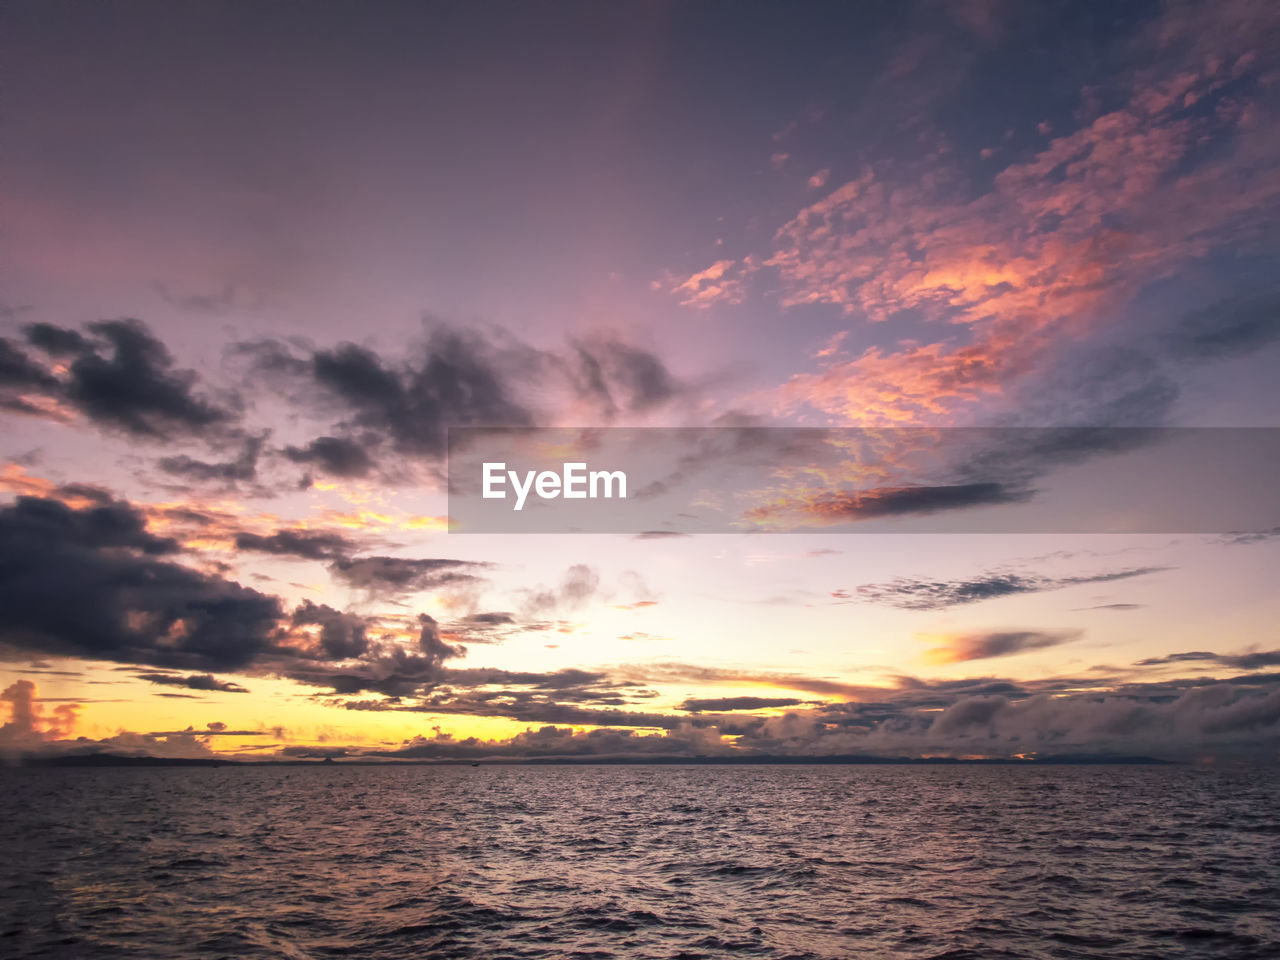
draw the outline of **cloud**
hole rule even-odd
[[[1239,545],[1270,541],[1280,537],[1280,526],[1265,531],[1247,532],[1237,532],[1223,535],[1219,541],[1228,545]]]
[[[346,557],[357,546],[350,538],[336,532],[300,529],[280,529],[268,535],[262,535],[246,532],[236,533],[234,540],[236,549],[311,560],[322,560]]]
[[[748,696],[696,699],[687,699],[677,708],[691,712],[714,712],[748,710],[797,706],[805,702],[795,698],[772,698]]]
[[[54,388],[57,384],[56,378],[43,366],[33,360],[8,338],[0,338],[0,387],[8,388],[33,389],[44,391]]]
[[[1079,691],[1079,680],[1058,677],[1028,686],[989,677],[931,683],[903,678],[896,687],[882,689],[882,700],[835,703],[779,716],[680,716],[575,708],[573,704],[497,703],[491,715],[526,717],[563,714],[566,718],[506,739],[455,738],[437,728],[434,736],[416,736],[397,747],[366,752],[371,757],[406,759],[598,757],[785,757],[1054,756],[1195,758],[1210,755],[1272,758],[1280,744],[1280,673],[1218,681],[1126,685],[1120,688]],[[424,712],[482,709],[464,701],[407,703],[392,701],[349,701],[349,709]],[[614,726],[580,732],[555,723],[604,723],[614,712]]]
[[[63,358],[87,351],[92,349],[89,339],[84,335],[72,329],[58,327],[47,323],[34,323],[26,326],[23,331],[26,339],[29,343],[52,357]]]
[[[315,466],[323,472],[333,476],[346,478],[367,476],[374,467],[373,459],[360,443],[352,439],[328,436],[321,436],[302,447],[291,446],[284,449],[284,456],[294,462]]]
[[[327,605],[315,603],[305,599],[293,612],[291,619],[294,626],[312,625],[321,627],[319,635],[320,649],[325,657],[336,660],[344,660],[361,656],[368,650],[367,621],[358,615],[341,612]]]
[[[1195,358],[1241,355],[1253,352],[1280,338],[1280,299],[1269,297],[1230,300],[1210,308],[1195,311],[1185,316],[1165,343],[1175,354]]]
[[[1042,695],[1015,702],[1001,696],[964,698],[926,722],[923,717],[893,726],[874,738],[888,742],[943,745],[955,751],[968,744],[989,754],[994,750],[1065,753],[1084,750],[1115,754],[1131,752],[1184,757],[1203,751],[1265,755],[1275,750],[1280,712],[1280,690],[1261,692],[1233,684],[1214,684],[1187,689],[1169,703],[1119,696],[1057,698]]]
[[[0,410],[35,416],[58,417],[59,412],[41,401],[58,388],[58,382],[46,368],[35,361],[9,339],[0,337]]]
[[[31,680],[19,679],[7,687],[0,695],[0,701],[8,704],[9,718],[0,728],[0,751],[9,752],[43,747],[48,741],[69,738],[75,730],[80,706],[75,703],[61,703],[53,710],[51,715],[45,713],[39,700],[37,686]]]
[[[1073,586],[1114,582],[1164,571],[1169,567],[1142,567],[1091,575],[1059,577],[1012,573],[987,573],[967,579],[941,581],[912,578],[897,578],[886,583],[861,585],[856,589],[856,598],[862,601],[911,610],[936,610],[1003,597],[1058,590]]]
[[[503,612],[490,612],[473,614],[465,618],[465,623],[475,626],[490,626],[507,625],[515,622],[511,614]]]
[[[332,649],[347,655],[360,647],[358,659],[338,664],[328,662],[301,660],[281,663],[276,671],[301,683],[332,689],[335,694],[351,695],[363,692],[376,692],[388,697],[419,695],[437,686],[445,676],[444,661],[465,655],[465,648],[447,643],[441,638],[438,622],[427,614],[420,614],[417,619],[418,636],[415,650],[395,642],[367,641],[361,646],[359,639],[348,633],[339,637],[348,644],[344,651],[337,642],[324,650],[328,656]],[[303,613],[302,622],[333,624],[333,612],[326,608],[308,608]]]
[[[459,740],[439,731],[433,737],[417,736],[394,748],[375,751],[368,755],[391,759],[432,759],[537,758],[683,756],[719,754],[725,749],[717,731],[683,723],[658,734],[610,728],[581,731],[549,724],[525,731],[503,740],[483,740],[472,737]]]
[[[1055,123],[1060,135],[1002,148],[994,175],[975,176],[943,114],[912,116],[910,149],[894,137],[864,145],[864,168],[776,226],[769,246],[742,260],[722,259],[688,276],[666,277],[659,285],[691,307],[745,299],[738,278],[759,271],[783,308],[824,304],[845,313],[856,331],[882,321],[931,322],[930,342],[867,332],[862,352],[792,377],[771,398],[776,408],[813,411],[851,423],[943,422],[1001,398],[1054,362],[1058,352],[1114,318],[1141,290],[1209,252],[1250,247],[1272,217],[1280,191],[1265,59],[1256,55],[1258,39],[1272,27],[1262,4],[1234,3],[1211,25],[1188,7],[1168,7],[1126,49],[1125,68],[1082,89],[1075,129]],[[1204,354],[1273,337],[1266,305],[1240,322],[1186,342],[1190,351]]]
[[[1008,656],[1028,651],[1059,645],[1079,638],[1082,632],[1078,630],[1040,631],[1020,630],[967,634],[946,638],[942,643],[927,650],[924,655],[928,662],[936,664],[946,664]]]
[[[0,508],[0,591],[0,641],[17,649],[60,655],[190,669],[221,670],[240,668],[273,646],[272,632],[281,616],[279,600],[218,576],[203,574],[164,558],[178,551],[176,542],[147,533],[142,515],[130,505],[118,502],[75,509],[52,499],[21,497],[14,503]]]
[[[217,401],[197,392],[199,378],[193,371],[176,368],[168,348],[141,322],[133,319],[96,321],[85,326],[86,334],[40,323],[24,328],[28,342],[52,356],[69,358],[64,375],[44,387],[42,391],[73,408],[96,424],[137,438],[157,440],[213,434],[227,427],[239,417],[238,399],[228,395]]]
[[[164,471],[175,476],[198,482],[219,481],[229,483],[254,480],[257,475],[258,462],[265,442],[266,434],[245,438],[240,454],[229,460],[218,462],[199,460],[184,454],[161,458],[157,465]]]
[[[659,289],[663,289],[679,297],[681,305],[703,309],[718,305],[734,305],[742,303],[746,297],[745,280],[753,272],[755,265],[749,258],[740,262],[729,259],[721,259],[702,270],[683,278],[668,275],[654,285]],[[785,154],[774,155],[785,159]]]
[[[620,413],[643,413],[667,403],[685,392],[660,358],[650,351],[612,339],[598,337],[588,340],[578,340],[571,344],[577,364],[569,363],[569,374],[579,397],[592,403],[605,421],[611,420]]]
[[[256,374],[268,373],[297,392],[294,399],[321,415],[335,416],[324,436],[282,449],[285,458],[340,477],[367,476],[390,454],[436,462],[445,455],[447,427],[527,427],[566,419],[571,422],[611,422],[620,417],[642,417],[693,393],[653,351],[604,334],[572,339],[563,351],[537,349],[498,329],[458,328],[441,324],[428,328],[424,341],[396,357],[350,342],[320,348],[271,340],[236,343],[229,352],[248,360]]]
[[[246,688],[233,682],[219,679],[210,674],[196,674],[185,676],[174,674],[154,672],[143,672],[134,675],[139,679],[156,684],[185,687],[195,690],[218,692],[249,693]]]
[[[416,736],[397,746],[326,745],[323,752],[374,759],[420,759],[580,757],[854,757],[1082,755],[1098,757],[1143,755],[1182,760],[1207,755],[1271,758],[1280,746],[1280,673],[1128,683],[1092,669],[1087,677],[1058,676],[1027,682],[988,676],[935,680],[898,676],[889,685],[859,687],[813,678],[758,675],[678,664],[644,665],[651,677],[666,682],[675,677],[713,677],[715,682],[807,684],[847,699],[826,703],[756,696],[688,701],[677,708],[727,712],[674,713],[626,708],[653,695],[647,688],[601,671],[515,672],[484,668],[450,669],[444,664],[460,651],[440,641],[433,620],[420,619],[419,653],[397,645],[377,645],[372,655],[326,677],[337,698],[332,704],[352,711],[503,717],[540,725],[537,729],[501,739],[457,738],[435,727],[434,736]],[[19,752],[67,751],[210,756],[207,737],[232,734],[213,729],[154,734],[124,734],[101,741],[56,739],[60,733],[32,738],[26,711],[9,733],[23,733]],[[774,717],[731,712],[782,707],[784,700],[795,700],[796,709]],[[302,681],[316,683],[328,665],[316,663],[317,674]],[[344,699],[362,693],[380,694],[381,699]],[[597,727],[577,731],[566,725]]]
[[[449,637],[470,643],[479,643],[483,644],[500,642],[510,634],[517,633],[525,629],[525,625],[518,622],[511,613],[498,611],[474,613],[448,623],[446,632]]]
[[[314,380],[353,407],[355,426],[384,432],[402,452],[438,455],[444,451],[444,425],[528,425],[531,414],[509,397],[500,372],[481,339],[454,331],[436,332],[419,363],[394,371],[370,351],[350,343],[317,352],[311,357]]]
[[[198,729],[191,727],[176,731],[158,731],[148,732],[145,736],[156,738],[164,738],[175,737],[180,738],[192,736],[205,737],[259,737],[268,735],[268,731],[260,730],[237,730],[229,729],[225,723],[215,721],[208,723],[204,729]]]
[[[1231,655],[1200,651],[1179,653],[1144,659],[1137,662],[1137,666],[1150,666],[1200,662],[1237,669],[1252,670],[1276,666],[1280,666],[1280,650]]]
[[[542,616],[579,610],[597,595],[600,581],[598,572],[587,564],[575,564],[566,570],[559,585],[555,587],[541,587],[527,592],[521,611],[527,616]]]
[[[612,686],[605,672],[584,670],[577,668],[566,668],[549,672],[503,670],[495,668],[468,668],[450,670],[448,675],[450,683],[455,686],[476,687],[496,685],[529,687],[536,690],[562,692],[602,686]],[[632,685],[624,682],[624,686]]]
[[[448,559],[421,558],[417,559],[383,556],[368,556],[359,558],[338,557],[329,566],[330,572],[338,581],[376,596],[393,597],[477,580],[474,571],[488,567],[486,563]]]
[[[741,684],[753,686],[764,686],[809,693],[825,697],[850,699],[881,698],[887,691],[882,687],[866,683],[853,683],[833,677],[818,677],[800,674],[738,668],[709,667],[679,662],[656,662],[621,667],[616,671],[619,677],[646,684],[664,684],[685,683],[699,685],[712,685]]]
[[[414,704],[389,704],[377,701],[350,701],[345,704],[347,709],[363,711],[398,711],[447,715],[457,715],[506,718],[522,722],[667,729],[680,726],[682,721],[673,715],[584,706],[522,691],[508,691],[482,695],[439,695]]]
[[[368,439],[360,443],[331,436],[318,438],[305,446],[290,448],[285,455],[301,462],[314,463],[341,476],[367,472],[370,445],[387,444],[395,453],[437,459],[445,452],[447,426],[525,426],[533,424],[533,413],[513,396],[509,385],[520,378],[514,374],[515,355],[528,350],[512,343],[495,343],[477,331],[440,327],[431,331],[425,343],[403,360],[386,359],[369,348],[348,342],[332,347],[299,351],[279,341],[269,340],[238,344],[233,351],[250,358],[257,369],[288,377],[312,389],[346,417],[336,425],[338,435],[356,431]]]
[[[856,491],[819,488],[794,492],[787,498],[753,507],[744,512],[744,519],[765,526],[782,524],[788,526],[827,525],[890,517],[928,515],[943,511],[1022,502],[1030,496],[1028,491],[999,482],[978,482],[974,483],[940,485],[911,485],[873,488]]]
[[[216,316],[224,315],[238,308],[243,309],[247,306],[244,293],[231,283],[226,283],[218,291],[211,293],[181,293],[171,290],[166,284],[156,283],[153,288],[163,301],[170,306],[195,313]]]

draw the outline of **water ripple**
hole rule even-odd
[[[1280,958],[1280,776],[1271,771],[1206,772],[1187,768],[783,767],[326,767],[309,768],[5,770],[0,803],[0,956],[76,958],[442,958],[557,958],[834,960],[856,955],[910,960]]]

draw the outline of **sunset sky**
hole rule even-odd
[[[780,457],[761,501],[791,517],[825,509],[821,530],[771,534],[734,522],[740,533],[449,533],[445,457],[448,427],[1277,427],[1280,421],[1280,14],[1273,3],[972,3],[5,4],[0,16],[5,79],[0,189],[0,663],[2,755],[89,752],[192,757],[440,759],[543,756],[1139,754],[1182,759],[1280,757],[1280,527],[1124,526],[1135,503],[1086,473],[1075,484],[1129,535],[1071,526],[1020,533],[858,532],[848,472],[806,471]],[[1021,508],[1002,496],[918,508],[887,469],[871,490],[879,518]],[[1022,449],[977,461],[986,471],[1030,456]],[[1192,466],[1212,497],[1218,458]],[[966,491],[998,478],[971,472]]]

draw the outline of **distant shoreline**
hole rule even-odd
[[[133,757],[104,754],[50,757],[21,757],[3,764],[12,767],[42,768],[181,767],[377,767],[442,766],[743,766],[852,765],[887,766],[1064,766],[1068,765],[1157,766],[1181,765],[1181,762],[1141,756],[1054,756],[1030,759],[999,758],[979,759],[848,756],[804,757],[759,756],[755,757],[596,757],[431,759],[403,760],[360,758],[247,760],[200,758]]]

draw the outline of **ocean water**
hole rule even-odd
[[[796,958],[1280,958],[1280,778],[1275,771],[1208,772],[1184,767],[646,766],[326,767],[0,770],[0,955],[7,957],[130,958]]]

